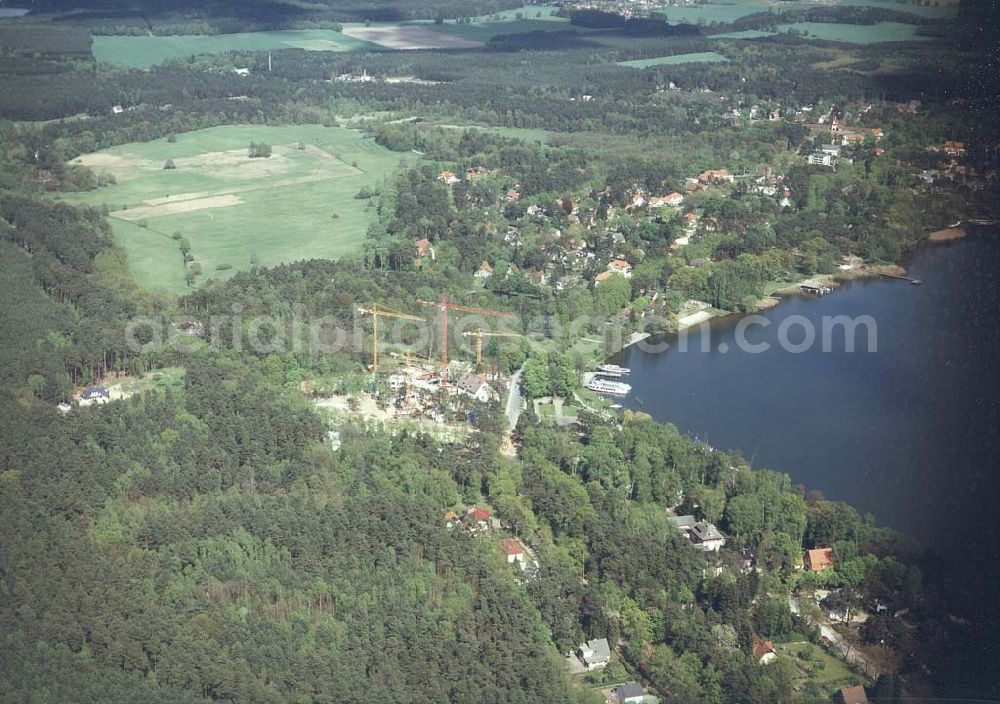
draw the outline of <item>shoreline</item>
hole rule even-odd
[[[753,311],[722,311],[710,308],[691,313],[678,319],[675,329],[656,334],[677,335],[689,329],[720,319],[732,317],[741,317],[774,308],[781,304],[786,296],[806,296],[801,287],[808,282],[818,283],[831,289],[831,293],[850,281],[879,278],[884,274],[895,276],[907,276],[907,270],[901,263],[892,264],[862,264],[849,269],[842,269],[830,274],[817,274],[799,281],[787,283],[758,299]],[[997,221],[976,220],[960,221],[951,226],[928,233],[918,241],[942,244],[966,238],[969,234],[966,224],[993,224]],[[610,355],[606,355],[606,361],[651,336],[651,333],[633,333],[630,339],[624,343],[620,349]]]

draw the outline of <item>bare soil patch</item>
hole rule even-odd
[[[227,207],[243,204],[243,200],[239,196],[231,194],[202,198],[195,198],[186,200],[169,202],[157,205],[134,208],[111,212],[111,216],[126,220],[132,221],[191,212],[204,209]]]
[[[468,48],[480,48],[484,44],[460,37],[439,33],[424,27],[407,25],[372,27],[345,27],[343,33],[354,38],[374,43],[387,48],[401,50],[431,49]]]

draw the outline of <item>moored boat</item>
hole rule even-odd
[[[628,384],[621,382],[613,381],[606,379],[595,377],[588,382],[586,386],[590,390],[600,394],[625,395],[629,393],[632,387]]]

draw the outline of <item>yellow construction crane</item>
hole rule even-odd
[[[378,373],[378,323],[379,317],[385,317],[416,321],[425,323],[427,319],[394,311],[376,303],[369,308],[361,307],[357,308],[357,312],[362,314],[371,315],[373,319],[372,342],[372,370],[373,374]]]
[[[477,369],[481,367],[482,361],[482,342],[484,337],[523,337],[523,334],[515,333],[493,332],[480,328],[473,331],[463,332],[463,337],[476,337],[476,365]]]

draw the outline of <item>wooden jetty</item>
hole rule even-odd
[[[879,276],[890,278],[906,281],[914,285],[919,285],[923,283],[922,280],[901,275],[891,274],[892,273],[879,272]]]

